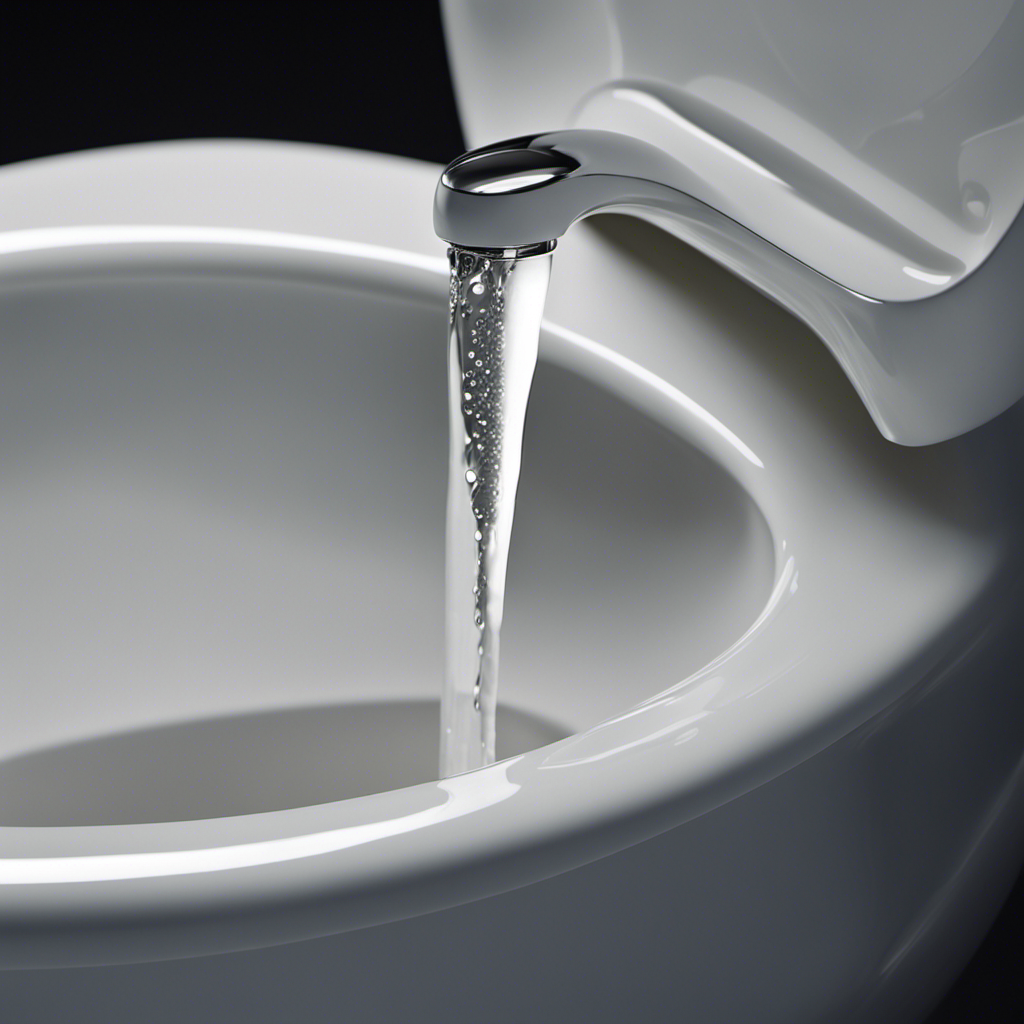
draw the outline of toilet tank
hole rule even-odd
[[[1024,263],[1024,233],[1019,215],[1024,199],[1024,9],[1014,0],[955,3],[945,0],[686,0],[442,0],[448,50],[464,133],[473,148],[506,137],[570,127],[602,128],[642,137],[688,165],[709,185],[707,202],[836,286],[847,296],[811,323],[833,350],[886,436],[906,444],[931,443],[963,432],[992,418],[1024,394],[1024,303],[1019,282]]]

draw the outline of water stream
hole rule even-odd
[[[451,248],[449,347],[449,466],[446,553],[446,668],[441,708],[440,774],[445,778],[495,761],[495,722],[499,659],[499,642],[504,603],[506,570],[520,466],[526,408],[537,359],[539,332],[550,270],[551,252],[528,255],[523,250],[492,253]]]

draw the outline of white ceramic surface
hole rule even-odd
[[[979,4],[869,0],[824,7],[813,0],[732,0],[683,4],[656,0],[575,0],[565,3],[445,0],[446,31],[463,126],[471,146],[571,127],[612,130],[651,142],[685,167],[692,196],[769,244],[753,255],[722,244],[720,225],[659,221],[762,289],[810,325],[840,360],[885,435],[903,444],[926,444],[952,437],[992,418],[1024,394],[1024,311],[1017,288],[1024,236],[1018,217],[1024,198],[1024,82],[1019,55],[1024,44],[1024,6],[1011,0]]]
[[[333,1020],[344,1005],[355,1020],[479,1020],[529,1020],[540,999],[551,1020],[657,1019],[806,1022],[915,1019],[936,998],[976,942],[1017,867],[1022,698],[1007,666],[1016,655],[1013,500],[1000,469],[1018,453],[1013,419],[932,449],[899,449],[881,439],[837,366],[794,319],[664,233],[618,216],[578,228],[557,252],[513,558],[503,697],[520,713],[519,754],[467,776],[406,786],[418,770],[387,750],[416,744],[440,679],[446,261],[428,222],[437,167],[303,145],[205,142],[140,146],[35,162],[0,171],[0,472],[4,698],[0,833],[0,996],[15,1020],[48,1020],[73,1001],[77,1020],[177,1020],[197,1007],[216,1020]],[[400,722],[358,711],[379,733],[366,778],[332,791],[333,751],[317,761],[326,804],[303,774],[301,713],[353,702],[397,704]],[[152,765],[201,746],[190,784],[218,791],[189,796]],[[62,806],[60,779],[77,762],[108,782],[74,784]],[[279,730],[281,749],[245,752]],[[202,733],[234,752],[218,764]]]

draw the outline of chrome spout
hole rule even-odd
[[[648,143],[619,133],[576,129],[521,137],[471,151],[451,162],[442,174],[435,193],[434,226],[438,236],[454,245],[475,250],[514,250],[520,255],[551,244],[579,219],[597,211],[617,207],[640,207],[668,212],[691,207],[696,201],[690,193],[696,178],[680,163]]]

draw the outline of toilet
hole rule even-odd
[[[806,322],[662,226],[625,213],[594,216],[558,242],[529,420],[509,582],[497,764],[440,781],[435,768],[442,637],[447,260],[430,222],[438,166],[302,144],[202,141],[130,145],[0,168],[0,547],[5,713],[0,718],[0,1008],[10,1021],[471,1021],[904,1022],[924,1019],[972,954],[1005,898],[1023,859],[1024,696],[1019,690],[1020,410],[1024,364],[1006,337],[1019,314],[1005,269],[1020,244],[1016,112],[1005,54],[1020,47],[1017,9],[946,13],[925,25],[936,66],[878,59],[879,81],[865,81],[857,65],[922,28],[870,0],[817,21],[817,51],[799,3],[718,4],[702,13],[662,3],[482,4],[446,0],[446,32],[467,140],[473,146],[540,129],[587,127],[631,133],[718,172],[724,211],[852,295],[894,311],[885,331],[845,345],[822,327],[832,312]],[[933,153],[918,127],[934,118],[964,144]],[[946,329],[897,330],[935,301]],[[944,153],[960,175],[955,209],[938,161]],[[845,46],[818,57],[826,29]]]

